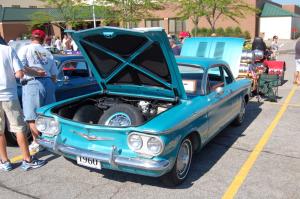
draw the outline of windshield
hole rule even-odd
[[[188,95],[194,95],[192,96],[199,95],[203,95],[204,93],[204,92],[201,86],[204,72],[204,69],[200,66],[188,65],[182,64],[180,64],[178,65],[182,80],[185,91]]]

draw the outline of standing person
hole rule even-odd
[[[23,108],[25,119],[29,125],[33,137],[33,141],[29,147],[30,151],[34,151],[38,152],[42,149],[36,141],[36,139],[39,135],[39,131],[36,129],[35,122],[36,117],[37,119],[36,109],[42,106],[52,103],[56,101],[55,96],[55,86],[56,76],[58,71],[55,62],[51,53],[41,45],[45,37],[45,33],[41,30],[33,30],[31,38],[32,41],[30,45],[27,45],[22,48],[19,53],[19,57],[23,65],[25,66],[26,72],[30,70],[35,71],[35,73],[31,72],[31,74],[27,73],[24,78],[28,83],[22,87],[22,98]]]
[[[294,77],[294,84],[296,84],[300,85],[300,37],[299,37],[296,43],[295,48],[295,57],[296,67],[296,71]]]
[[[21,168],[24,170],[28,170],[34,168],[38,168],[44,165],[45,161],[36,159],[35,157],[31,157],[29,152],[27,139],[25,135],[26,129],[26,125],[23,116],[17,93],[17,86],[16,82],[15,77],[20,78],[24,77],[23,67],[18,58],[16,54],[10,46],[0,45],[0,76],[1,74],[0,83],[0,158],[1,156],[0,165],[0,170],[9,171],[13,169],[12,165],[8,158],[6,147],[6,140],[4,132],[5,130],[5,121],[7,118],[8,130],[16,133],[17,141],[21,151],[23,158]]]
[[[276,36],[273,36],[273,39],[270,47],[272,52],[272,59],[278,60],[277,59],[279,55],[279,48],[283,46],[283,44],[279,44],[278,41],[278,36],[274,35]]]
[[[78,47],[74,40],[72,39],[71,38],[71,43],[70,43],[73,50],[74,51],[78,51]]]
[[[180,46],[176,45],[175,40],[173,39],[169,39],[171,49],[172,49],[174,55],[176,56],[180,55],[181,50]]]
[[[61,41],[59,37],[56,37],[55,44],[54,44],[56,48],[60,51],[62,50],[62,45]]]

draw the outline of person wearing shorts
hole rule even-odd
[[[296,71],[294,77],[294,84],[296,84],[300,85],[300,38],[298,38],[298,39],[295,46],[295,57],[296,67]]]
[[[27,127],[25,122],[23,116],[17,93],[17,86],[15,77],[20,78],[24,76],[22,64],[20,62],[16,54],[11,47],[4,45],[0,45],[0,108],[0,170],[9,171],[13,169],[13,167],[8,158],[6,147],[5,128],[7,124],[8,131],[16,133],[17,141],[22,153],[23,159],[21,167],[23,170],[27,170],[40,167],[44,165],[45,161],[36,159],[35,157],[31,157],[29,151],[27,139],[25,134]]]
[[[37,130],[35,125],[35,121],[37,117],[36,110],[42,106],[52,103],[56,101],[55,96],[55,85],[56,77],[58,70],[53,57],[51,53],[46,49],[42,45],[45,38],[45,34],[43,30],[32,30],[31,44],[24,46],[19,52],[19,57],[22,63],[25,67],[25,74],[24,78],[26,83],[22,88],[22,101],[25,120],[29,125],[33,137],[33,141],[29,147],[30,151],[38,152],[42,149],[36,141],[36,139],[39,135],[39,131]]]

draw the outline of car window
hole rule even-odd
[[[222,67],[223,69],[225,79],[226,83],[226,85],[227,85],[233,82],[233,78],[230,74],[228,70],[224,67]]]
[[[213,68],[209,68],[207,74],[208,72],[207,81],[207,93],[210,93],[214,91],[219,87],[224,87],[224,83],[223,72],[222,67],[211,67]]]
[[[75,77],[88,77],[89,75],[89,71],[87,67],[87,64],[83,61],[69,61],[65,63],[63,63],[62,68],[63,74],[64,76]]]
[[[204,71],[204,69],[199,66],[191,66],[179,64],[179,70],[181,74],[183,85],[186,93],[189,94],[193,94],[202,95],[203,93],[203,91],[201,89],[201,85],[203,77]]]

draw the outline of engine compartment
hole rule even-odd
[[[65,104],[61,106],[56,107],[52,109],[52,113],[64,118],[83,123],[104,125],[107,126],[136,126],[140,125],[153,118],[159,114],[173,107],[177,103],[153,99],[149,99],[120,96],[108,96],[110,95],[99,96],[97,95],[76,101],[69,104]]]

